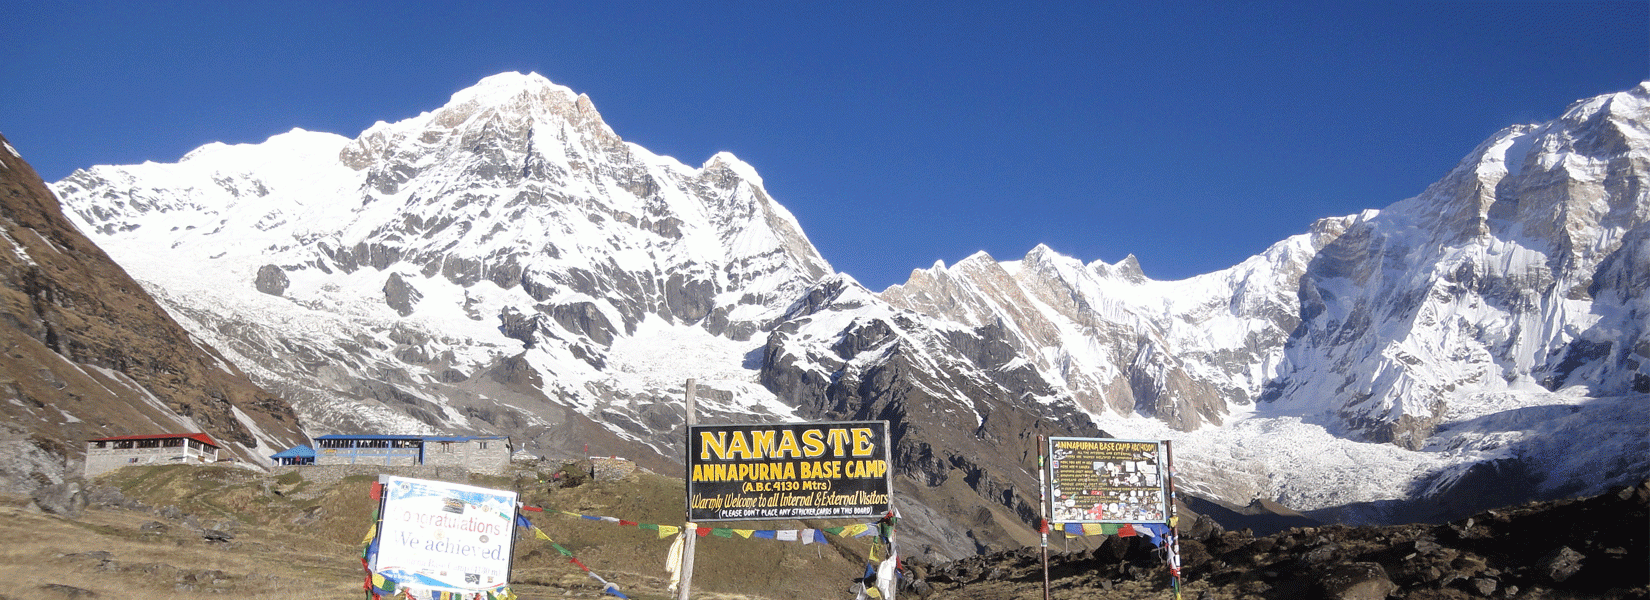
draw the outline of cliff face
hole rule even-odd
[[[87,438],[178,431],[204,431],[225,445],[230,455],[253,462],[303,438],[294,411],[281,399],[261,390],[208,346],[199,344],[114,262],[66,219],[55,196],[8,142],[0,153],[0,356],[0,457],[0,486],[19,493],[77,474],[73,460],[82,455]]]

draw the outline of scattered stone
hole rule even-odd
[[[1498,587],[1498,582],[1494,579],[1486,577],[1479,577],[1468,580],[1468,584],[1469,591],[1475,592],[1479,595],[1488,597],[1494,593]]]
[[[210,542],[227,543],[235,537],[233,534],[223,531],[214,529],[207,529],[202,531],[201,535],[206,541]]]
[[[1383,600],[1399,587],[1389,579],[1386,572],[1379,563],[1367,562],[1357,562],[1331,566],[1317,583],[1322,589],[1323,597],[1329,600]]]
[[[1424,539],[1417,539],[1410,543],[1410,548],[1414,553],[1425,556],[1436,556],[1443,553],[1443,547],[1435,541]]]
[[[111,486],[94,486],[86,491],[86,498],[89,505],[108,507],[126,506],[130,501],[119,489]]]
[[[1537,575],[1555,583],[1559,583],[1568,579],[1580,570],[1584,555],[1566,546],[1561,546],[1539,559],[1534,565]]]
[[[44,513],[73,518],[79,516],[87,505],[87,499],[78,482],[70,481],[42,487],[34,491],[31,497],[33,505]]]
[[[66,598],[90,598],[99,596],[94,591],[67,585],[51,583],[42,585],[38,588],[49,595]]]
[[[1340,544],[1331,543],[1327,543],[1313,549],[1302,556],[1301,560],[1304,564],[1311,565],[1316,565],[1329,563],[1336,559],[1340,552],[1341,548]]]
[[[163,533],[170,528],[166,525],[157,521],[149,521],[144,523],[140,526],[140,530],[146,533],[150,533],[154,534]]]

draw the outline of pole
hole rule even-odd
[[[1170,558],[1171,588],[1173,592],[1173,600],[1181,600],[1179,564],[1178,521],[1175,512],[1175,505],[1176,495],[1174,481],[1174,472],[1172,457],[1172,442],[1164,439],[1164,466],[1168,491],[1167,508],[1168,521],[1170,526],[1170,535],[1167,545]]]
[[[895,600],[899,585],[901,560],[900,560],[898,548],[896,541],[899,517],[898,519],[897,512],[893,505],[892,494],[890,494],[890,512],[895,514],[894,521],[889,531],[889,554],[894,560],[893,567],[895,572],[891,580],[887,596],[887,600]]]
[[[685,526],[682,532],[684,539],[681,579],[676,600],[689,600],[697,539],[696,524],[692,522],[691,510],[685,509]],[[696,381],[690,378],[686,381],[685,404],[688,436],[691,436],[691,427],[696,424]],[[687,454],[692,449],[691,437],[687,437],[684,447],[685,482],[692,480],[691,466],[692,460]]]
[[[1047,491],[1048,487],[1045,476],[1047,469],[1045,462],[1046,447],[1044,435],[1038,434],[1037,439],[1037,462],[1039,485],[1039,529],[1041,537],[1041,555],[1043,571],[1043,600],[1050,600],[1050,583],[1048,549],[1048,536],[1049,524],[1047,519],[1048,505]]]

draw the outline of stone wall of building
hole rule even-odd
[[[418,458],[417,449],[394,449],[354,448],[334,449],[318,449],[315,459],[315,465],[358,465],[395,466],[416,466]]]
[[[203,454],[201,450],[186,446],[118,449],[113,447],[95,448],[92,444],[88,444],[84,465],[84,476],[89,479],[121,467],[133,465],[178,464],[206,464],[216,461],[216,451],[208,450]]]
[[[467,468],[473,472],[492,474],[505,474],[509,469],[511,450],[508,439],[498,439],[459,441],[448,442],[432,441],[425,442],[424,455],[425,464],[435,466],[454,466]]]

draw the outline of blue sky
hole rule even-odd
[[[1511,124],[1552,119],[1575,99],[1627,89],[1650,77],[1650,2],[1172,2],[926,3],[382,2],[127,2],[62,4],[0,0],[0,129],[48,181],[91,165],[173,161],[201,144],[257,142],[295,127],[354,136],[377,120],[396,121],[442,105],[452,93],[498,71],[534,71],[589,96],[623,138],[694,166],[724,149],[753,164],[829,262],[877,290],[941,259],[949,265],[979,250],[1012,261],[1040,243],[1082,260],[1114,262],[1134,253],[1154,279],[1177,279],[1228,267],[1323,218],[1379,207],[1418,194],[1492,133]]]

